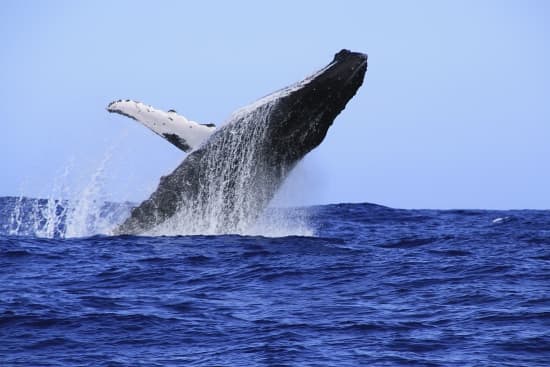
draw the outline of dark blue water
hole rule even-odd
[[[159,237],[99,236],[75,239],[53,239],[7,235],[7,208],[0,223],[0,319],[0,366],[437,366],[550,366],[550,211],[464,211],[398,210],[367,204],[345,204],[307,208],[316,237],[288,237],[278,238],[227,236]]]

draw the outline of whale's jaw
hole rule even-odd
[[[269,202],[288,174],[302,157],[321,143],[334,120],[361,86],[367,69],[367,55],[343,50],[336,54],[333,61],[323,69],[299,82],[265,97],[252,104],[235,112],[227,124],[210,136],[202,146],[193,152],[169,175],[161,178],[158,188],[150,197],[133,210],[130,216],[114,233],[121,234],[206,234],[245,233]]]

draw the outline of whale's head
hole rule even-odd
[[[270,137],[272,141],[271,148],[277,150],[278,155],[277,159],[284,157],[288,164],[297,161],[322,142],[329,128],[338,114],[344,109],[347,103],[356,93],[358,89],[362,84],[367,68],[367,54],[342,50],[334,56],[333,61],[317,72],[301,81],[274,94],[280,94],[275,106],[272,110],[269,123]]]

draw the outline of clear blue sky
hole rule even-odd
[[[109,151],[112,157],[106,169],[103,188],[107,197],[117,200],[142,200],[155,187],[160,176],[171,171],[184,158],[182,153],[135,122],[104,111],[111,99],[134,98],[164,109],[173,108],[189,118],[203,122],[223,123],[233,110],[301,78],[329,62],[335,52],[343,48],[369,53],[369,68],[364,86],[332,126],[325,141],[302,162],[283,191],[286,202],[295,205],[334,202],[372,202],[403,208],[550,208],[550,2],[542,1],[284,1],[263,2],[253,1],[129,1],[3,1],[0,16],[1,55],[0,59],[1,167],[0,196],[24,194],[29,196],[50,195],[59,181],[87,180]],[[62,178],[65,167],[71,167],[66,178]]]

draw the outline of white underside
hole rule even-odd
[[[213,126],[203,125],[191,120],[189,120],[173,111],[166,112],[140,102],[129,100],[121,100],[110,103],[107,109],[109,112],[118,113],[133,118],[164,138],[166,134],[171,135],[176,135],[190,147],[184,151],[188,152],[195,149],[199,146],[217,129]]]

